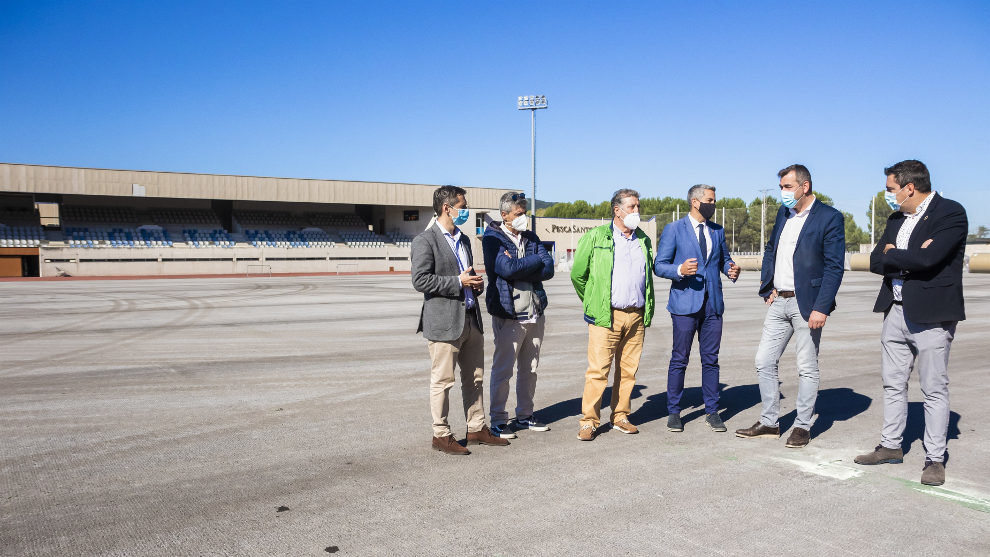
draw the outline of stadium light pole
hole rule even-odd
[[[547,100],[545,95],[517,96],[517,110],[531,110],[531,159],[532,165],[531,169],[532,185],[531,195],[532,203],[532,225],[531,230],[536,230],[536,150],[535,146],[536,136],[535,114],[537,109],[544,109],[548,108]]]

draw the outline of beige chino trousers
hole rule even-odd
[[[452,434],[448,423],[449,405],[449,390],[453,387],[455,380],[455,365],[459,368],[464,409],[468,432],[477,432],[482,430],[485,425],[485,414],[483,401],[484,353],[484,340],[473,315],[466,316],[463,334],[455,341],[429,341],[428,345],[432,366],[430,380],[430,406],[433,424],[433,433],[435,437],[442,437]]]
[[[612,308],[612,328],[601,327],[589,324],[588,358],[589,366],[586,373],[586,378],[582,402],[582,414],[581,425],[599,426],[602,397],[608,381],[608,376],[614,360],[616,370],[611,393],[611,417],[612,423],[627,417],[631,410],[631,397],[641,357],[645,335],[644,312],[642,308],[625,310]]]

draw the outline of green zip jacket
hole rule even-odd
[[[570,274],[571,280],[579,297],[583,302],[586,321],[597,326],[610,328],[612,324],[611,315],[611,285],[614,255],[613,224],[609,223],[592,229],[583,235],[579,241]],[[653,253],[650,238],[638,227],[635,232],[645,256],[645,264],[644,271],[646,279],[644,326],[650,326],[654,311],[655,301],[652,273]]]

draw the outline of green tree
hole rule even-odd
[[[847,212],[843,212],[844,220],[844,226],[846,249],[849,252],[859,252],[860,244],[865,244],[869,243],[869,234],[856,224],[852,213]]]
[[[893,212],[887,203],[884,197],[884,191],[877,193],[872,202],[874,206],[867,205],[865,215],[867,219],[866,235],[869,236],[875,222],[876,225],[876,240],[878,241],[886,226],[886,221]],[[871,216],[873,217],[871,222]]]
[[[741,227],[736,233],[736,240],[737,250],[743,252],[758,252],[763,248],[760,244],[761,236],[760,230],[761,214],[761,198],[757,197],[748,205],[747,218]],[[765,235],[764,241],[768,240],[780,205],[779,201],[776,197],[766,196],[766,212],[764,229]]]

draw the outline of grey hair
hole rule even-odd
[[[526,198],[520,197],[515,200],[512,199],[514,195],[519,195],[511,192],[502,195],[500,199],[500,213],[509,213],[516,207],[522,207],[524,211],[528,209],[528,202]]]
[[[636,190],[625,188],[615,191],[611,199],[611,205],[613,209],[621,206],[624,199],[628,197],[636,197],[637,199],[641,196],[639,194]]]
[[[705,184],[698,184],[691,187],[688,192],[687,197],[687,202],[690,207],[691,200],[696,199],[701,199],[704,192],[709,190],[714,192],[717,189],[713,186]]]

